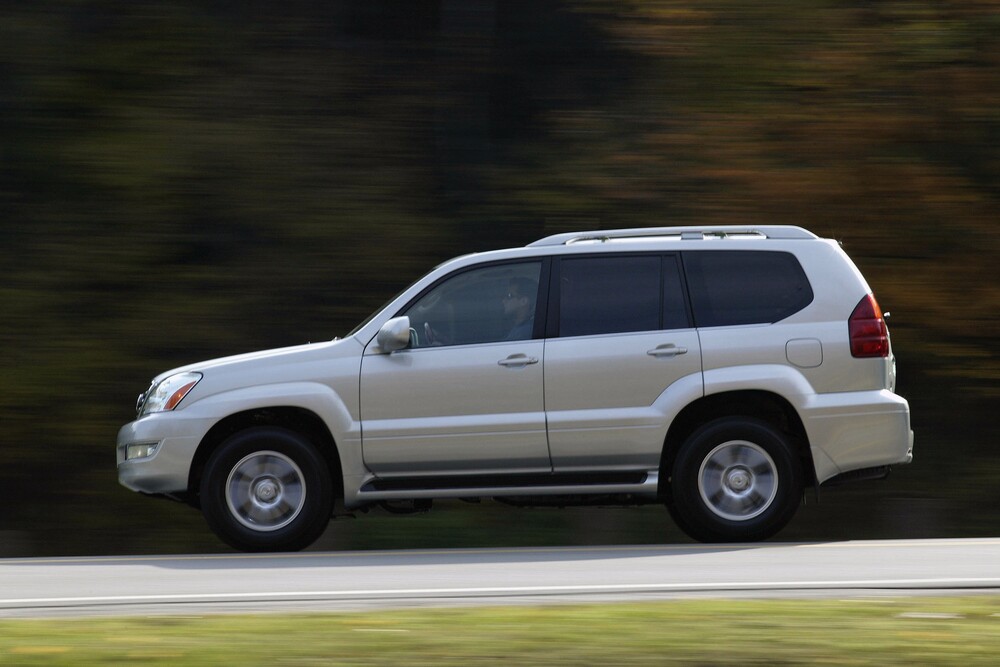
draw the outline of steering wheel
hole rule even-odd
[[[426,346],[440,346],[447,345],[447,343],[442,335],[432,327],[430,323],[425,321],[423,327]]]

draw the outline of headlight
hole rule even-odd
[[[140,399],[139,416],[157,412],[173,410],[199,381],[202,377],[201,373],[188,372],[169,376],[154,386]]]

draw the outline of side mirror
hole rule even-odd
[[[383,353],[390,353],[394,351],[408,347],[410,343],[410,321],[408,317],[402,316],[390,320],[381,327],[377,335],[377,342],[380,349]]]

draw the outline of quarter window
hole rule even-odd
[[[684,253],[683,261],[686,272],[696,326],[705,327],[773,323],[786,318],[804,308],[813,300],[813,292],[806,276],[796,258],[791,253],[768,251],[705,251]]]

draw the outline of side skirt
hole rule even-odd
[[[634,497],[625,504],[635,504],[638,499],[653,501],[657,498],[658,471],[639,471],[631,472],[610,471],[602,472],[524,474],[383,478],[372,478],[362,486],[357,495],[357,500],[364,502],[426,498],[457,498],[488,497],[525,499],[546,496],[580,497],[581,501],[590,496],[623,496]],[[566,498],[568,502],[557,504],[583,504]]]

